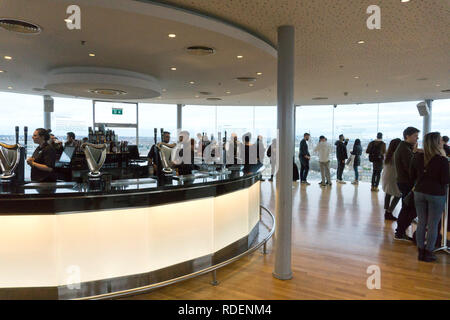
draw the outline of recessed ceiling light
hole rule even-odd
[[[242,55],[238,55],[237,57],[238,59],[242,59],[244,57]]]
[[[354,79],[359,79],[359,76],[354,76]]]
[[[440,84],[436,84],[436,87],[440,87]]]
[[[33,35],[38,34],[41,32],[41,28],[37,25],[25,21],[14,19],[9,19],[1,18],[0,21],[0,28],[2,28],[8,31],[24,34]]]
[[[231,92],[230,91],[226,91],[226,94],[230,94]]]
[[[406,3],[410,1],[411,0],[401,0],[402,3]]]
[[[193,81],[188,82],[191,84],[195,84],[195,82]]]
[[[65,19],[63,20],[67,23],[72,23],[72,20],[70,19]]]
[[[7,88],[10,89],[10,90],[14,88],[10,86]]]
[[[176,36],[176,34],[168,34],[168,37],[171,38],[175,38]]]
[[[5,71],[4,70],[0,70],[0,73],[4,73]]]
[[[262,75],[262,72],[258,72],[255,74],[259,75]]]
[[[7,60],[12,60],[12,57],[10,56],[4,56],[4,59]]]
[[[178,69],[175,67],[171,67],[172,72],[173,71],[176,71]]]
[[[250,82],[249,87],[253,87],[255,85],[251,83]]]
[[[89,53],[90,58],[91,57],[95,57],[95,54],[93,53]]]
[[[361,40],[356,43],[360,44],[364,44],[366,42],[363,40]]]
[[[201,96],[197,95],[196,94],[195,98],[199,98]]]
[[[164,92],[168,91],[166,89],[162,89],[163,93]]]
[[[376,90],[376,93],[380,92],[378,91],[380,90]]]

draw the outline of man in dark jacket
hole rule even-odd
[[[450,146],[448,145],[449,139],[449,137],[447,136],[443,136],[442,138],[444,142],[444,150],[446,154],[447,157],[450,157]]]
[[[370,142],[365,153],[369,154],[369,161],[373,163],[373,167],[372,182],[371,191],[379,191],[378,187],[380,180],[383,167],[384,156],[386,152],[386,144],[382,140],[382,136],[383,136],[381,132],[378,132],[376,140]]]
[[[307,177],[309,169],[309,165],[310,155],[307,142],[310,138],[310,134],[309,133],[305,133],[304,135],[304,139],[301,140],[300,145],[299,158],[301,166],[300,171],[300,179],[302,184],[304,184],[311,185],[309,184],[311,183],[307,182]]]
[[[394,238],[397,240],[412,240],[412,238],[406,235],[406,230],[417,215],[414,205],[409,205],[403,201],[404,199],[412,189],[414,185],[413,179],[410,175],[410,167],[414,154],[417,150],[417,143],[420,130],[413,127],[408,127],[403,131],[404,140],[398,146],[394,154],[394,162],[397,174],[397,184],[402,195],[402,207],[398,217],[396,233]]]
[[[343,134],[339,135],[339,140],[335,142],[336,147],[337,167],[337,183],[345,184],[346,182],[342,180],[342,175],[344,170],[345,164],[346,159],[348,158],[346,146],[347,146],[349,139],[345,139]]]

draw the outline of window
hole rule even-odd
[[[81,99],[59,98],[54,97],[54,111],[52,114],[52,131],[59,140],[65,141],[67,132],[74,132],[77,140],[82,140],[82,138],[88,136],[88,128],[93,126],[92,100]]]

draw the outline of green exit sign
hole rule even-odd
[[[121,108],[112,108],[112,114],[115,115],[122,115],[123,113],[123,109]]]

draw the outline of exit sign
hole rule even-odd
[[[121,108],[112,108],[112,114],[115,115],[122,115],[123,113],[123,109]]]

